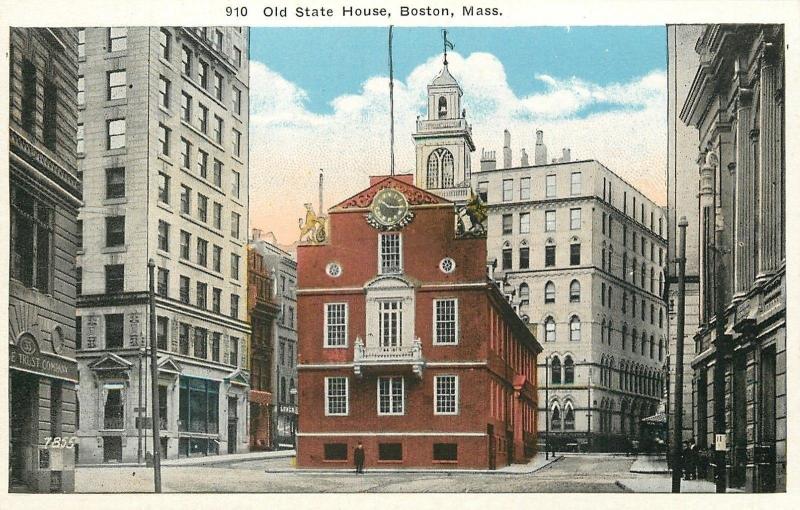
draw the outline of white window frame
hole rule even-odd
[[[522,212],[519,216],[519,234],[530,234],[530,212]],[[525,218],[525,222],[523,222],[523,218]]]
[[[556,174],[550,174],[545,176],[545,188],[546,198],[555,198],[557,195],[557,187]],[[550,192],[552,187],[552,193]]]
[[[544,232],[553,232],[557,229],[556,216],[556,210],[545,210]],[[552,213],[552,227],[550,224],[550,219],[549,217]]]
[[[384,233],[380,233],[378,241],[378,274],[384,275],[385,274],[402,274],[404,265],[403,248],[403,237],[401,233],[397,232],[388,232]],[[384,272],[383,267],[383,238],[386,236],[393,236],[391,235],[397,236],[398,241],[399,261],[399,267],[397,272]]]
[[[522,177],[520,180],[520,200],[531,200],[531,177]]]
[[[404,333],[404,323],[403,318],[404,314],[403,299],[382,299],[378,301],[378,346],[383,347],[398,347],[403,345]],[[388,320],[391,316],[395,316],[396,322],[396,344],[386,343],[391,337],[384,338],[383,333],[384,321]],[[390,304],[395,304],[397,308],[389,309],[383,309],[384,305]]]
[[[459,415],[459,402],[460,398],[459,379],[458,375],[452,374],[442,374],[434,376],[434,390],[433,407],[434,415]],[[438,380],[443,378],[453,378],[455,391],[454,400],[455,400],[454,411],[439,411],[438,400],[439,399]]]
[[[582,193],[582,172],[572,172],[570,180],[570,191],[571,195],[578,195]],[[576,181],[576,175],[577,177],[577,184]]]
[[[433,345],[442,345],[449,346],[458,345],[460,340],[459,313],[459,304],[457,298],[441,298],[433,300]],[[442,302],[454,302],[454,341],[450,342],[439,340],[438,329],[438,322],[437,305]]]
[[[502,182],[502,202],[508,202],[513,200],[513,179],[504,179]],[[508,183],[508,188],[505,187]]]
[[[401,376],[383,376],[376,379],[376,411],[379,416],[397,416],[404,415],[405,405],[405,378]],[[389,399],[389,411],[385,412],[381,410],[381,381],[389,379],[389,391],[388,395]],[[393,392],[394,386],[394,381],[398,379],[401,381],[400,388],[400,411],[398,412],[392,410],[394,402],[394,396]]]
[[[570,230],[580,230],[581,226],[582,218],[582,208],[570,208]],[[577,213],[577,218],[575,217],[575,213]],[[577,226],[576,224],[577,221]]]
[[[325,303],[324,326],[324,348],[344,348],[348,347],[349,316],[348,304],[344,302],[337,302],[333,303]],[[331,307],[340,305],[344,307],[344,342],[341,344],[331,344],[329,334],[329,320]]]
[[[349,377],[336,376],[334,377],[325,377],[325,416],[349,416]],[[330,412],[330,381],[335,379],[340,380],[344,380],[344,389],[345,409],[344,413],[336,412]]]

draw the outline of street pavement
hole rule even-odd
[[[357,475],[351,470],[335,473],[292,470],[292,458],[250,458],[239,456],[228,461],[197,465],[165,465],[162,469],[162,491],[167,492],[223,493],[227,492],[280,493],[324,493],[328,492],[351,493],[417,493],[434,492],[455,493],[478,492],[591,492],[622,492],[626,489],[616,483],[618,479],[631,477],[630,469],[633,459],[624,457],[595,455],[577,456],[564,457],[533,472],[489,473],[462,473],[442,470],[410,473],[369,471],[363,475]],[[153,476],[151,468],[123,466],[117,467],[78,467],[76,471],[76,492],[90,493],[153,492]]]

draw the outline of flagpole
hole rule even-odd
[[[388,46],[389,54],[389,87],[390,109],[390,145],[391,159],[390,172],[393,177],[395,173],[394,137],[394,114],[393,91],[393,69],[392,46],[392,34],[393,26],[389,25],[389,32]]]

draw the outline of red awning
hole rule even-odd
[[[270,392],[255,390],[250,390],[249,395],[250,402],[262,405],[267,405],[271,404],[271,400],[272,396]]]

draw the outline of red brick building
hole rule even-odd
[[[272,394],[270,386],[272,361],[274,355],[272,345],[272,327],[280,309],[273,296],[273,281],[260,253],[248,245],[248,319],[252,328],[249,357],[250,375],[250,391],[249,395],[250,409],[250,451],[268,449],[272,443],[270,406],[272,402]]]
[[[412,175],[373,177],[369,188],[330,209],[327,242],[298,246],[299,422],[297,466],[351,468],[353,449],[360,440],[366,449],[366,467],[413,467],[494,468],[532,455],[535,447],[536,363],[541,347],[495,284],[487,278],[486,238],[456,236],[454,204],[412,185]]]

